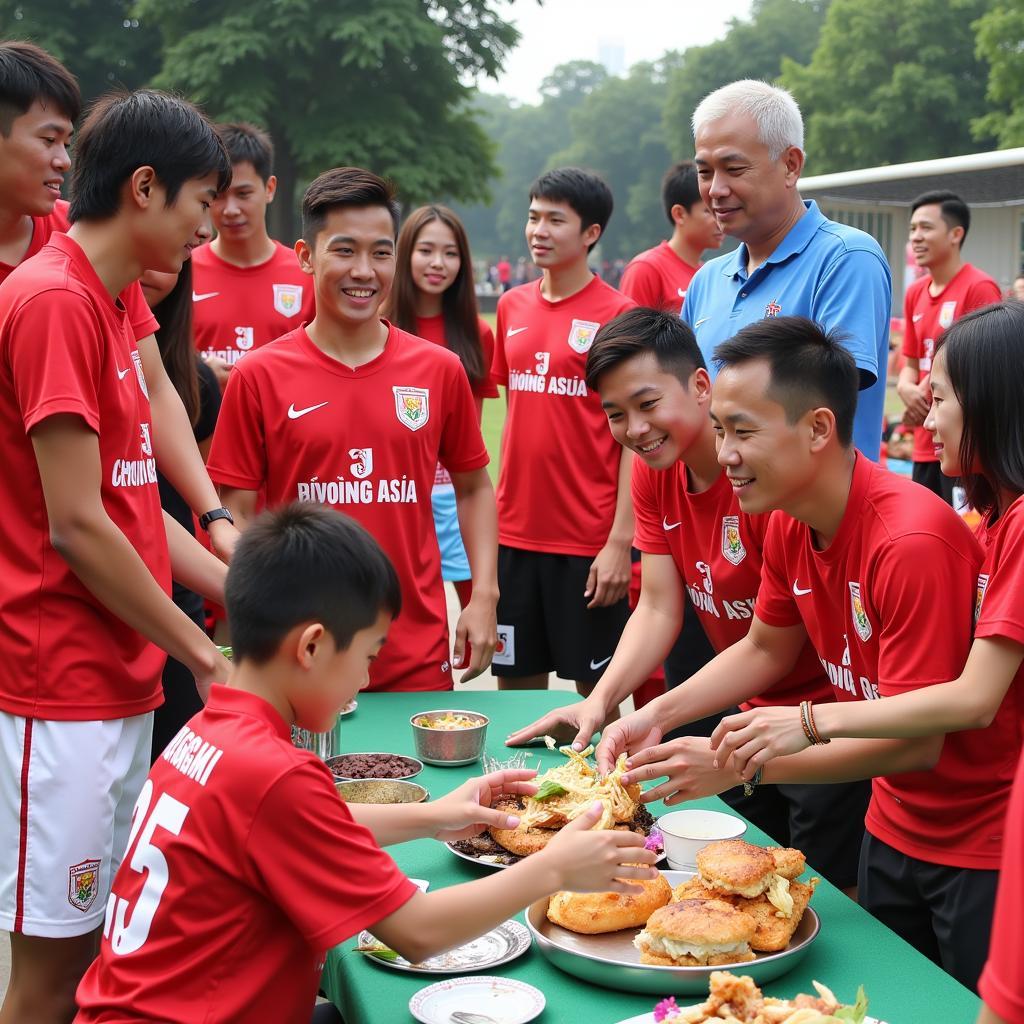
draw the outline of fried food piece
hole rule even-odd
[[[750,916],[719,900],[689,900],[671,903],[653,912],[644,929],[635,937],[634,944],[640,952],[641,963],[659,965],[693,966],[741,963],[755,959],[749,944],[757,925]]]
[[[752,898],[767,890],[775,873],[775,859],[769,851],[739,839],[711,842],[696,854],[697,867],[703,882],[706,886],[724,894],[734,894]]]
[[[633,883],[643,887],[643,892],[635,895],[614,892],[586,893],[557,892],[550,898],[547,914],[549,920],[571,931],[583,934],[599,934],[643,926],[653,913],[670,902],[672,893],[671,887],[662,874],[651,880],[639,880]]]
[[[793,911],[789,917],[783,917],[765,894],[753,899],[735,898],[731,901],[736,907],[752,917],[756,923],[755,935],[751,940],[751,947],[758,952],[775,952],[783,950],[788,946],[802,918],[819,880],[813,877],[810,884],[791,882],[789,891],[793,901]]]
[[[676,886],[673,890],[673,902],[691,899],[719,900],[732,904],[733,900],[731,896],[719,893],[703,884],[699,875]]]
[[[771,854],[775,862],[775,869],[776,873],[788,879],[793,880],[799,877],[806,868],[806,857],[801,851],[794,848],[766,847],[767,851]]]

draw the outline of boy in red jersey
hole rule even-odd
[[[589,391],[584,380],[585,357],[601,324],[635,305],[592,273],[586,261],[610,217],[614,201],[606,183],[595,174],[575,168],[564,168],[544,174],[531,185],[526,237],[534,261],[543,271],[542,279],[507,291],[498,301],[494,372],[496,383],[506,385],[508,409],[504,427],[497,497],[499,512],[499,647],[491,668],[503,689],[545,689],[549,671],[576,681],[579,692],[589,692],[608,664],[626,619],[633,523],[629,487],[632,453],[620,450],[608,433],[598,397]]]
[[[60,188],[71,163],[67,148],[82,103],[75,78],[55,58],[29,42],[0,42],[0,283],[19,265],[39,252],[54,232],[68,232],[68,203],[59,198]],[[179,396],[168,377],[153,335],[157,325],[137,283],[132,281],[121,295],[142,360],[155,430],[155,453],[161,470],[205,525],[215,552],[227,560],[238,536],[228,518],[203,519],[212,510],[223,516],[217,495],[208,477]]]
[[[634,257],[624,269],[619,289],[640,305],[680,313],[688,284],[700,265],[703,252],[709,249],[719,249],[724,234],[700,195],[695,164],[688,160],[676,163],[666,171],[662,181],[662,202],[673,231],[670,238]]]
[[[119,294],[147,268],[175,273],[208,232],[208,205],[229,174],[227,158],[209,123],[189,103],[163,94],[143,91],[106,97],[96,104],[78,135],[69,234],[57,233],[0,286],[0,442],[6,461],[0,484],[6,526],[0,541],[0,616],[4,624],[0,654],[0,777],[5,791],[0,832],[11,840],[0,851],[0,926],[11,933],[12,975],[0,1020],[67,1021],[73,1013],[74,987],[93,956],[105,898],[128,834],[131,809],[147,770],[153,708],[162,701],[160,674],[166,651],[190,668],[203,691],[230,668],[207,637],[169,598],[171,574],[198,591],[215,595],[222,591],[224,567],[161,512],[156,478],[155,433],[142,357]]]
[[[654,877],[653,852],[642,850],[642,837],[613,830],[588,831],[597,821],[599,804],[564,829],[545,850],[494,876],[424,894],[411,883],[379,847],[426,837],[448,840],[474,835],[487,826],[515,827],[517,819],[489,806],[500,793],[536,793],[529,769],[499,772],[471,780],[443,798],[416,806],[349,805],[338,799],[330,773],[318,758],[291,745],[289,728],[329,729],[340,707],[366,685],[370,666],[401,603],[398,576],[381,549],[360,525],[330,509],[297,503],[260,517],[243,536],[228,576],[227,601],[236,657],[229,686],[215,686],[205,709],[192,719],[153,767],[137,804],[132,835],[108,905],[101,952],[80,986],[78,1022],[205,1021],[211,1024],[308,1024],[326,950],[365,928],[414,963],[480,935],[554,889],[636,891],[627,881]]]
[[[211,213],[218,236],[193,254],[193,327],[197,349],[216,373],[223,389],[232,366],[248,352],[313,319],[315,311],[313,288],[300,267],[294,251],[269,236],[266,225],[267,208],[275,197],[277,182],[273,172],[274,147],[268,134],[252,123],[220,124],[217,130],[232,163],[232,184],[216,197]]]
[[[750,632],[685,685],[607,730],[598,751],[600,764],[628,749],[631,781],[669,775],[669,781],[644,794],[646,799],[726,788],[741,777],[730,759],[721,770],[728,779],[716,787],[700,764],[699,779],[670,743],[658,745],[665,728],[689,717],[692,704],[713,692],[718,700],[744,700],[778,681],[809,637],[839,700],[869,700],[955,678],[963,666],[969,646],[980,548],[959,517],[935,495],[873,465],[851,446],[859,374],[851,356],[838,341],[804,318],[786,317],[751,324],[714,351],[720,369],[710,406],[719,442],[719,456],[743,510],[754,515],[775,509],[764,541],[762,579]],[[840,739],[823,746],[809,713],[808,730],[818,740],[806,751],[773,760],[749,782],[835,782],[874,777],[859,870],[859,899],[869,911],[968,986],[976,983],[985,955],[979,932],[991,917],[1009,781],[991,753],[1019,748],[1018,724],[1001,712],[987,730],[913,739]],[[924,644],[917,625],[926,611],[933,628]]]
[[[770,516],[744,514],[717,459],[714,429],[708,414],[712,384],[690,327],[673,314],[640,307],[620,315],[600,329],[587,358],[587,386],[600,394],[613,437],[635,453],[632,487],[637,546],[643,553],[643,584],[640,596],[609,666],[593,693],[583,702],[555,710],[508,738],[511,745],[569,726],[576,730],[574,746],[581,750],[610,715],[664,657],[680,630],[685,592],[715,651],[722,651],[748,633],[761,574],[762,550]],[[807,854],[809,862],[838,886],[849,889],[856,885],[858,857],[870,789],[865,781],[828,786],[761,786],[749,797],[737,789],[727,795],[729,802],[783,846],[797,846]],[[832,701],[831,686],[810,643],[806,642],[791,672],[763,694],[754,696],[743,706],[796,705],[805,699]],[[690,737],[682,744],[693,758],[702,757],[711,772],[713,756],[704,737]],[[699,711],[701,717],[723,710],[721,703],[713,701]]]
[[[935,492],[952,505],[956,479],[941,473],[931,434],[923,425],[932,401],[928,383],[935,348],[944,330],[965,313],[1001,299],[1000,287],[991,277],[962,259],[962,248],[970,223],[970,209],[958,195],[949,191],[935,191],[920,195],[913,201],[910,228],[910,243],[917,265],[927,270],[927,274],[913,282],[905,295],[903,352],[907,360],[897,379],[897,390],[905,405],[904,424],[914,427],[912,479]]]
[[[327,171],[309,186],[303,200],[303,238],[297,244],[300,263],[313,280],[317,298],[316,319],[237,363],[226,391],[209,459],[209,470],[241,527],[252,518],[260,490],[271,508],[301,498],[341,508],[369,528],[399,569],[406,611],[370,674],[372,690],[441,690],[452,688],[446,606],[430,497],[438,461],[450,471],[472,576],[472,598],[459,618],[454,652],[456,666],[461,668],[467,641],[473,650],[463,681],[485,670],[495,645],[496,523],[493,491],[485,466],[488,461],[466,372],[455,353],[401,331],[377,316],[394,278],[397,209],[389,183],[356,167]]]

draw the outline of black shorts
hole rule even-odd
[[[683,683],[715,657],[715,652],[707,638],[698,616],[687,595],[684,602],[684,616],[680,632],[664,663],[666,688],[671,689]],[[666,738],[689,735],[700,736],[710,736],[724,715],[728,713],[737,713],[738,709],[733,708],[687,724],[671,732]]]
[[[741,786],[721,794],[721,798],[780,845],[799,849],[805,854],[809,866],[839,888],[850,888],[857,884],[861,846],[864,836],[864,822],[871,794],[871,782],[866,780],[839,784],[791,784],[758,786],[751,797],[745,797]]]
[[[593,558],[527,551],[500,545],[498,561],[499,600],[497,608],[498,647],[492,661],[492,673],[497,677],[518,678],[554,671],[560,678],[587,683],[596,683],[611,660],[629,614],[626,597],[612,606],[588,609],[584,593]]]
[[[987,957],[998,877],[997,870],[956,868],[923,861],[902,853],[870,834],[865,834],[862,848],[859,882],[859,902],[870,913],[965,986],[976,991],[979,977]]]
[[[939,462],[914,462],[912,466],[912,479],[935,493],[952,506],[954,506],[954,488],[961,486],[959,478],[946,476],[941,471]]]

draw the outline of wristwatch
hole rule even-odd
[[[233,517],[229,510],[225,507],[221,507],[207,512],[200,516],[198,521],[200,526],[203,530],[208,532],[210,525],[217,520],[225,519],[233,525],[234,521]]]

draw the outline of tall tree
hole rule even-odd
[[[693,155],[693,143],[690,125],[693,112],[700,100],[710,92],[732,81],[749,78],[773,81],[779,77],[784,59],[788,57],[800,62],[809,60],[817,45],[829,0],[754,0],[749,19],[732,19],[724,37],[710,44],[686,49],[680,65],[670,77],[664,113],[665,138],[673,157],[679,159]]]
[[[493,147],[467,104],[473,90],[462,79],[481,74],[496,75],[518,35],[514,27],[497,16],[495,0],[336,0],[327,6],[311,0],[218,0],[217,4],[180,0],[136,0],[139,21],[154,24],[160,35],[163,57],[154,85],[180,90],[202,104],[216,119],[249,119],[269,128],[276,144],[280,199],[271,209],[274,234],[289,241],[296,236],[295,210],[298,191],[316,174],[332,165],[364,165],[395,180],[407,205],[445,193],[473,200],[487,197],[487,180],[494,172]]]
[[[1024,24],[1024,0],[1004,0],[996,8],[983,15],[976,24],[976,54],[989,66],[986,98],[994,108],[974,122],[973,129],[977,139],[995,138],[1000,148],[1006,148],[1024,145]]]
[[[904,0],[896,5],[889,0],[832,0],[814,57],[805,66],[786,60],[781,81],[793,91],[804,110],[809,172],[818,173],[968,153],[978,148],[969,126],[985,111],[986,70],[975,54],[972,24],[992,6],[991,0]]]

